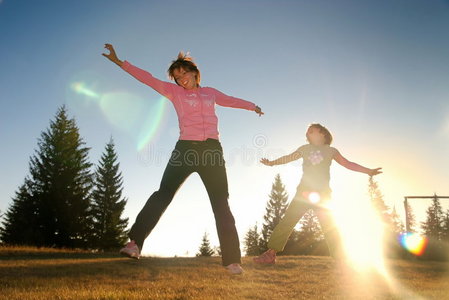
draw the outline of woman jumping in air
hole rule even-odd
[[[152,194],[138,215],[128,235],[130,242],[119,252],[129,257],[138,259],[145,240],[151,232],[154,227],[180,187],[190,174],[197,172],[202,180],[208,193],[215,218],[222,256],[222,263],[231,274],[242,274],[239,240],[235,225],[235,221],[228,204],[228,187],[226,171],[222,148],[219,141],[218,120],[215,111],[215,105],[244,109],[256,112],[259,116],[263,115],[262,109],[251,102],[229,96],[213,88],[200,86],[200,72],[193,60],[181,52],[168,68],[168,75],[176,84],[159,80],[155,78],[149,73],[136,67],[126,61],[122,61],[118,58],[112,45],[105,43],[105,48],[111,53],[103,55],[141,82],[149,86],[172,102],[177,113],[180,130],[180,136],[162,177],[159,190]]]
[[[380,168],[370,169],[350,161],[343,157],[337,149],[330,146],[332,139],[331,133],[323,126],[319,124],[311,124],[306,132],[306,136],[308,143],[298,148],[297,150],[290,154],[271,161],[265,158],[261,159],[261,163],[270,166],[284,164],[303,158],[303,175],[294,197],[287,209],[283,218],[274,229],[268,242],[268,250],[259,256],[254,258],[254,261],[259,264],[274,264],[276,260],[276,252],[283,251],[289,237],[297,223],[301,218],[309,209],[313,209],[318,218],[322,228],[331,256],[335,257],[340,255],[340,239],[331,216],[330,211],[327,205],[330,199],[331,194],[331,190],[329,186],[330,176],[330,166],[333,159],[344,167],[350,170],[364,173],[373,176],[382,173]]]

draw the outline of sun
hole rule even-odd
[[[346,255],[351,263],[360,267],[382,269],[384,264],[383,248],[384,226],[373,209],[369,204],[360,201],[352,207],[352,212],[349,212],[343,208],[334,208],[335,219],[343,241],[343,245]]]
[[[341,236],[344,250],[349,261],[354,265],[360,268],[367,268],[376,269],[381,272],[385,272],[384,265],[383,244],[385,227],[376,211],[371,205],[367,192],[366,178],[360,178],[360,174],[349,174],[346,172],[340,176],[337,169],[333,176],[333,204],[331,208],[333,211],[335,221]]]

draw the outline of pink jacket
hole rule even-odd
[[[177,113],[180,130],[180,140],[190,140],[203,141],[209,138],[218,139],[219,135],[218,128],[218,119],[215,112],[215,104],[223,106],[251,110],[255,110],[256,106],[254,103],[226,95],[216,89],[208,87],[200,87],[194,90],[187,90],[173,83],[162,81],[154,77],[148,72],[141,69],[131,64],[127,61],[124,61],[121,68],[143,83],[149,86],[172,102]]]

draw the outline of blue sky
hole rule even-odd
[[[145,201],[158,186],[169,155],[178,137],[178,127],[176,115],[170,103],[102,57],[104,43],[113,43],[119,57],[153,73],[157,78],[166,79],[166,68],[180,50],[189,51],[200,67],[203,86],[212,86],[227,94],[256,102],[267,114],[260,118],[253,112],[217,107],[221,139],[225,152],[230,190],[230,204],[235,216],[241,241],[249,227],[261,221],[275,175],[279,172],[291,198],[301,177],[300,162],[270,168],[257,163],[261,157],[274,158],[291,152],[305,142],[304,133],[309,123],[320,122],[334,133],[334,145],[347,158],[368,167],[384,167],[384,174],[377,178],[387,204],[402,213],[403,195],[449,194],[449,100],[449,2],[433,0],[357,1],[270,1],[266,0],[228,1],[45,1],[3,0],[0,4],[0,136],[1,140],[0,211],[6,210],[17,188],[28,174],[29,158],[37,147],[37,141],[61,105],[66,104],[70,116],[75,118],[85,142],[91,148],[90,159],[96,164],[110,137],[114,138],[124,180],[124,193],[128,200],[125,214],[132,222]],[[206,192],[198,176],[194,173],[182,187],[143,248],[145,253],[161,255],[194,255],[204,232],[208,232],[213,245],[218,245],[213,218]],[[334,198],[349,209],[348,198],[366,202],[367,176],[351,172],[333,164],[331,177]],[[418,217],[423,215],[428,203],[418,202],[413,206]],[[82,85],[92,96],[76,92],[73,84]]]

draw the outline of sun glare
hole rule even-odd
[[[353,206],[351,210],[340,208],[335,208],[335,216],[338,227],[342,236],[345,251],[348,258],[352,263],[358,267],[365,268],[374,268],[383,272],[384,266],[382,246],[383,234],[383,225],[377,216],[375,212],[367,202],[361,201],[352,204]]]
[[[311,192],[308,196],[309,201],[314,204],[318,203],[320,200],[320,194],[315,192]]]

